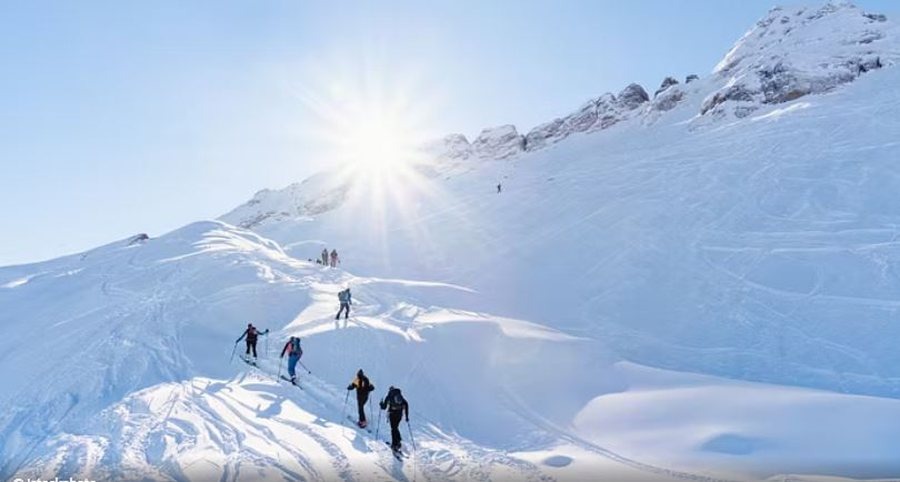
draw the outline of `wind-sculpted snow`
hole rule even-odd
[[[244,320],[262,315],[285,316],[282,310],[290,310],[291,300],[263,311],[255,304],[269,302],[296,289],[290,284],[282,283],[262,293],[247,284],[292,279],[284,272],[303,273],[297,262],[285,256],[276,244],[249,232],[235,230],[220,223],[208,222],[194,224],[144,244],[131,244],[128,239],[78,255],[35,265],[0,269],[0,280],[23,269],[29,282],[0,289],[0,321],[6,332],[0,343],[0,375],[4,389],[0,395],[0,475],[7,475],[29,460],[48,435],[67,428],[69,423],[93,416],[97,410],[119,400],[132,391],[165,381],[178,380],[197,372],[215,376],[227,376],[231,370],[218,359],[196,356],[195,350],[209,343],[226,343]],[[214,302],[225,292],[235,305],[219,306]]]
[[[272,376],[254,369],[231,380],[195,378],[179,383],[162,384],[136,393],[103,412],[88,430],[91,434],[55,436],[49,441],[47,453],[39,461],[40,470],[26,470],[19,476],[51,478],[60,473],[89,473],[93,478],[107,480],[322,480],[327,481],[410,480],[417,477],[445,480],[469,480],[480,478],[503,480],[504,476],[537,481],[545,479],[537,465],[508,457],[497,451],[467,447],[462,439],[442,433],[426,423],[416,422],[419,444],[416,457],[423,463],[398,464],[386,445],[342,418],[342,396],[333,389],[316,383],[306,384],[303,391],[277,382]]]
[[[509,407],[507,396],[528,397],[554,410],[540,412],[561,424],[598,390],[579,387],[572,376],[578,369],[603,367],[603,357],[586,340],[529,322],[435,305],[442,300],[477,295],[470,289],[445,283],[357,277],[287,257],[274,242],[221,223],[203,221],[137,245],[125,240],[82,254],[44,263],[0,269],[0,280],[29,278],[27,284],[7,282],[0,298],[3,325],[9,328],[0,375],[4,380],[0,476],[5,477],[180,480],[240,479],[387,480],[415,478],[450,480],[549,480],[546,472],[557,466],[527,460],[528,455],[551,449],[559,444],[553,432],[537,432]],[[363,365],[382,394],[389,384],[401,385],[411,402],[416,444],[407,463],[399,464],[375,435],[343,426],[350,409],[342,404],[344,383]],[[248,320],[273,331],[261,339],[259,368],[229,362],[230,348]],[[306,349],[299,390],[279,380],[278,350],[288,335],[303,336]],[[352,320],[333,321],[334,295],[342,286],[353,286],[356,302]],[[612,473],[644,478],[645,472],[603,455],[599,464]],[[371,411],[369,418],[384,439],[387,429]],[[532,384],[539,384],[549,392],[531,397]],[[578,470],[598,467],[588,456]],[[507,453],[512,448],[526,451],[519,457]],[[562,403],[552,392],[567,394]]]

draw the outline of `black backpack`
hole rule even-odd
[[[392,412],[401,411],[406,403],[406,402],[399,389],[392,389],[388,394],[385,400],[387,407],[388,411]]]

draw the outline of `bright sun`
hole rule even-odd
[[[423,99],[431,98],[408,81],[408,77],[386,68],[377,70],[366,61],[359,65],[369,65],[370,71],[358,72],[353,69],[328,68],[327,74],[317,81],[315,77],[308,79],[300,95],[314,132],[308,132],[320,149],[320,155],[332,165],[353,171],[360,176],[376,176],[396,175],[422,161],[421,148],[433,135],[430,131],[431,110]],[[385,71],[394,72],[394,77],[386,76]]]
[[[303,82],[291,85],[304,108],[302,134],[311,141],[308,145],[316,147],[316,153],[327,165],[325,174],[347,207],[334,213],[343,221],[342,228],[365,238],[368,242],[386,247],[381,252],[385,263],[391,263],[393,237],[399,232],[414,236],[413,249],[432,254],[440,246],[419,220],[425,207],[432,205],[444,205],[450,201],[434,166],[427,165],[433,160],[424,151],[426,144],[439,136],[434,122],[442,110],[434,102],[444,102],[439,80],[425,81],[423,76],[395,65],[387,66],[378,55],[364,56],[353,61],[340,57],[331,57],[327,66],[315,63],[305,67],[312,70],[299,77]],[[461,226],[471,225],[474,220],[448,209],[444,215]],[[404,251],[403,257],[416,254]]]
[[[422,164],[429,160],[422,150],[425,144],[436,137],[432,122],[438,111],[431,102],[438,96],[432,91],[434,83],[417,82],[418,76],[397,68],[387,68],[369,57],[355,62],[339,62],[303,76],[303,83],[296,85],[296,93],[304,108],[304,119],[307,125],[303,132],[317,148],[317,155],[329,165],[327,169],[339,185],[352,185],[348,202],[361,203],[362,211],[349,209],[343,212],[367,212],[365,219],[348,219],[348,224],[358,225],[362,221],[368,223],[385,238],[390,228],[404,222],[409,223],[416,215],[415,210],[420,200],[441,195],[441,190],[423,174]]]

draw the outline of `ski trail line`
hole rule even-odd
[[[507,389],[503,388],[504,393],[511,404],[519,410],[519,415],[540,428],[556,435],[561,439],[592,452],[640,471],[681,480],[686,480],[698,482],[741,482],[736,480],[721,478],[672,469],[668,469],[629,458],[564,431],[529,408],[519,398],[515,396]]]

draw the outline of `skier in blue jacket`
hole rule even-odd
[[[288,353],[288,373],[290,376],[290,380],[292,384],[296,384],[296,366],[300,359],[303,352],[300,343],[300,338],[292,336],[285,345],[279,357],[284,358],[285,354]]]
[[[346,288],[345,290],[339,292],[338,295],[340,306],[339,310],[335,318],[336,320],[340,319],[341,314],[344,313],[345,315],[345,319],[349,318],[350,306],[352,302],[350,289]]]

